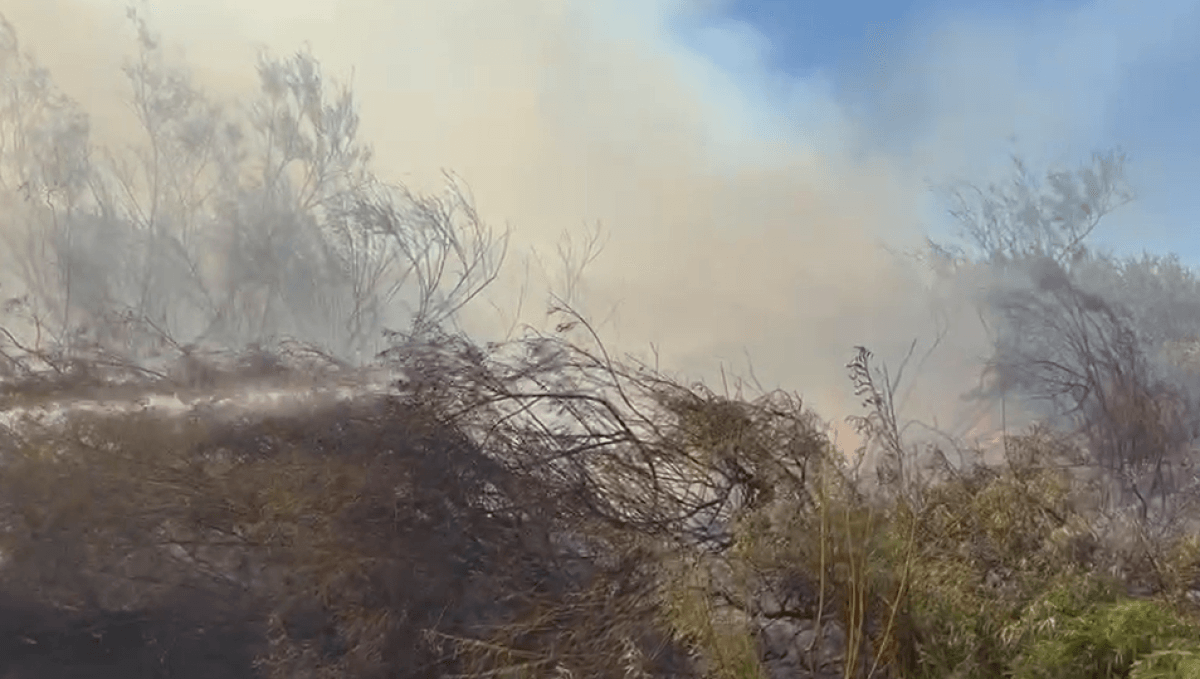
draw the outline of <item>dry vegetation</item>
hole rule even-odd
[[[27,289],[6,305],[0,345],[6,425],[0,443],[0,677],[898,677],[1200,677],[1200,554],[1191,470],[1197,413],[1188,382],[1149,357],[1176,353],[1195,329],[1157,322],[1180,313],[1104,293],[1104,280],[1127,295],[1169,284],[1182,304],[1196,304],[1194,278],[1162,262],[1117,264],[1081,248],[1095,221],[1122,201],[1113,157],[1079,176],[1051,175],[1056,203],[1023,194],[987,203],[967,233],[981,252],[932,251],[951,276],[983,267],[1012,274],[987,303],[1002,324],[990,368],[996,393],[1049,402],[1047,423],[1004,439],[1005,464],[988,468],[973,451],[912,447],[893,404],[903,369],[894,378],[861,347],[847,367],[865,407],[855,423],[868,445],[849,456],[831,446],[824,423],[791,394],[715,393],[608,354],[586,318],[560,304],[558,331],[481,347],[448,328],[455,312],[493,278],[502,252],[456,185],[445,197],[423,197],[374,181],[353,138],[355,114],[348,92],[330,103],[312,57],[262,62],[263,96],[245,118],[227,117],[158,58],[154,41],[135,15],[142,52],[129,74],[149,138],[146,154],[103,164],[88,146],[86,120],[18,50],[12,27],[5,25],[0,193],[16,228],[8,251]],[[199,399],[183,412],[66,410],[58,421],[31,417],[42,405],[91,399],[130,401],[152,393]],[[275,413],[219,411],[202,396],[270,387],[309,394]],[[1003,221],[1032,203],[1060,228],[1032,236],[1027,222]],[[340,399],[322,393],[383,373],[389,384]],[[407,311],[405,333],[383,332],[396,305]],[[108,260],[81,254],[103,242],[128,255]],[[380,350],[365,366],[345,357]],[[973,214],[960,192],[961,219]]]

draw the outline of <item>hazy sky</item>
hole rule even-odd
[[[934,317],[923,279],[882,247],[902,249],[950,231],[941,206],[926,190],[928,181],[967,180],[981,185],[1010,178],[1008,154],[1016,149],[1039,174],[1052,162],[1072,166],[1117,144],[1127,150],[1140,201],[1102,222],[1096,242],[1119,251],[1177,251],[1189,262],[1200,263],[1200,239],[1188,227],[1200,192],[1192,191],[1200,155],[1195,105],[1200,29],[1197,2],[868,2],[604,0],[160,0],[148,3],[152,23],[213,90],[233,97],[254,84],[254,47],[289,54],[307,41],[330,75],[353,79],[363,115],[363,136],[375,146],[380,174],[430,189],[441,168],[452,169],[467,181],[486,220],[515,229],[511,274],[493,291],[492,301],[510,312],[520,283],[520,255],[531,245],[549,255],[560,232],[599,222],[609,235],[605,252],[588,271],[586,309],[599,319],[618,306],[604,332],[615,347],[645,353],[651,341],[661,348],[662,366],[713,379],[721,362],[744,374],[747,352],[764,387],[798,391],[827,417],[839,419],[853,410],[844,365],[861,343],[894,364],[915,338],[927,347],[938,321],[951,331],[921,378],[909,412],[952,425],[954,397],[973,382],[984,345],[974,314],[961,310]],[[96,133],[117,139],[128,130],[119,65],[134,47],[120,0],[0,0],[26,45],[66,89],[96,114]],[[500,316],[482,307],[471,322],[481,334],[502,326]],[[526,319],[536,322],[542,298],[535,284],[525,305]]]
[[[1190,0],[1084,2],[1079,0],[812,2],[762,0],[725,3],[724,27],[739,27],[760,43],[760,65],[802,82],[823,82],[828,96],[847,108],[870,137],[867,147],[927,169],[935,176],[992,177],[991,161],[1003,164],[1012,144],[1037,168],[1053,162],[1074,163],[1116,143],[1127,151],[1141,204],[1103,226],[1096,242],[1120,252],[1176,252],[1191,264],[1200,264],[1200,231],[1191,227],[1200,195],[1193,187],[1200,167],[1200,126],[1194,113],[1200,94],[1200,3]]]

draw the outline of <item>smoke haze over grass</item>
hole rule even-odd
[[[563,230],[579,242],[581,226],[600,223],[606,235],[604,253],[586,269],[578,305],[598,321],[609,347],[649,357],[651,343],[660,349],[660,366],[718,384],[721,364],[747,375],[747,355],[763,387],[796,390],[825,417],[837,421],[858,409],[843,367],[857,345],[865,345],[894,366],[917,338],[917,360],[943,330],[943,343],[924,366],[905,412],[962,432],[972,421],[955,419],[959,395],[976,384],[980,360],[990,346],[963,289],[930,294],[928,276],[896,253],[917,247],[930,229],[945,229],[927,189],[929,179],[1002,180],[1004,139],[1018,134],[1021,150],[1035,150],[1078,123],[1073,113],[1097,102],[1059,88],[1057,70],[1032,83],[1016,56],[1006,68],[990,57],[1067,29],[1059,48],[1075,76],[1103,84],[1130,57],[1088,40],[1102,30],[1070,15],[1031,38],[1021,22],[966,22],[946,14],[929,27],[897,34],[878,73],[880,88],[859,102],[835,88],[833,73],[819,70],[797,78],[772,62],[772,46],[760,31],[725,14],[725,3],[633,0],[612,2],[361,0],[176,0],[150,4],[145,13],[172,56],[185,62],[208,91],[233,100],[255,87],[254,54],[261,46],[282,57],[308,43],[327,74],[351,83],[361,105],[363,140],[374,145],[380,177],[434,190],[446,168],[468,184],[484,220],[515,231],[506,268],[483,302],[468,308],[462,323],[479,339],[501,338],[512,324],[524,276],[523,257],[535,247],[550,277],[542,281],[534,259],[521,320],[541,326],[547,283],[562,292],[554,251]],[[120,66],[136,47],[121,2],[106,0],[3,0],[0,5],[31,52],[91,115],[97,140],[119,147],[134,133]],[[852,75],[868,86],[872,60],[865,56]],[[1158,25],[1144,25],[1129,38],[1150,44]],[[1074,165],[1091,148],[1081,148],[1062,160]],[[1108,55],[1100,64],[1083,59],[1094,52]]]

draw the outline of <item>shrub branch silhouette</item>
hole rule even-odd
[[[1059,265],[1044,259],[1031,267],[1032,287],[996,293],[993,304],[1007,323],[989,367],[996,378],[993,390],[1013,390],[1050,403],[1055,412],[1074,421],[1087,440],[1095,462],[1122,481],[1124,491],[1136,498],[1143,521],[1148,518],[1154,493],[1159,494],[1161,518],[1168,517],[1168,475],[1191,437],[1182,415],[1187,405],[1183,394],[1154,378],[1140,339],[1131,327],[1128,315],[1099,296],[1081,289]],[[1149,468],[1153,476],[1147,489],[1139,483],[1138,471]]]
[[[1102,479],[1101,513],[1111,518],[1131,500],[1137,508],[1136,533],[1144,544],[1147,530],[1161,537],[1177,527],[1188,502],[1180,481],[1196,436],[1196,379],[1162,356],[1194,339],[1195,280],[1173,257],[1121,261],[1089,251],[1086,241],[1103,216],[1133,199],[1124,179],[1123,158],[1119,153],[1094,156],[1092,166],[1074,172],[1050,172],[1043,187],[1016,161],[1018,175],[1011,192],[992,187],[988,193],[974,189],[978,201],[967,201],[961,191],[950,191],[956,216],[969,249],[929,244],[942,276],[983,276],[990,292],[979,300],[981,317],[995,339],[985,375],[992,382],[967,396],[988,399],[1022,398],[1034,411],[1045,412],[1052,426],[1080,437],[1080,462],[1096,467]],[[1013,459],[1006,435],[1006,459]]]
[[[149,368],[184,349],[221,350],[289,338],[318,345],[347,360],[368,359],[384,346],[381,331],[390,326],[412,326],[417,332],[447,322],[495,278],[507,248],[508,232],[496,238],[481,222],[464,185],[448,173],[445,195],[427,196],[381,182],[370,171],[371,149],[359,142],[356,103],[348,88],[329,85],[312,55],[304,51],[282,61],[262,54],[258,67],[260,93],[248,106],[217,105],[196,88],[185,69],[165,63],[159,42],[136,12],[130,11],[139,53],[124,69],[131,87],[130,102],[142,130],[142,142],[121,153],[92,144],[86,113],[55,89],[48,73],[20,51],[13,26],[2,22],[4,95],[0,95],[0,131],[15,144],[0,147],[0,199],[10,220],[4,228],[8,269],[24,289],[9,297],[4,352],[10,371],[106,366],[117,372]]]

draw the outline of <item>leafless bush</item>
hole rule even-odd
[[[1158,361],[1163,348],[1194,333],[1189,311],[1196,304],[1194,278],[1173,260],[1144,257],[1139,261],[1119,261],[1088,251],[1086,241],[1103,216],[1133,198],[1124,181],[1123,155],[1095,155],[1092,166],[1077,171],[1048,173],[1046,192],[1016,159],[1018,175],[1010,192],[992,186],[988,194],[974,188],[975,202],[967,201],[963,188],[949,191],[956,204],[950,213],[959,220],[973,257],[990,267],[995,285],[980,301],[982,317],[995,333],[994,352],[988,364],[989,385],[972,393],[972,397],[1025,399],[1048,414],[1052,422],[1084,436],[1092,460],[1121,486],[1113,506],[1136,500],[1143,520],[1150,518],[1152,500],[1159,499],[1155,524],[1169,523],[1175,515],[1169,498],[1176,494],[1175,468],[1183,465],[1196,431],[1195,383],[1179,379],[1178,372]],[[941,260],[967,257],[964,249],[933,246]]]
[[[1124,482],[1124,490],[1138,501],[1143,519],[1148,516],[1151,494],[1158,494],[1164,512],[1170,491],[1168,479],[1172,465],[1179,463],[1192,437],[1186,420],[1187,404],[1183,394],[1154,379],[1142,342],[1131,326],[1127,315],[1099,296],[1079,288],[1057,264],[1044,259],[1032,268],[1033,287],[997,293],[994,303],[1010,329],[1001,335],[991,367],[997,378],[994,389],[1023,393],[1052,404],[1053,412],[1076,423],[1087,440],[1095,462]],[[1138,477],[1146,469],[1153,471],[1149,488]]]
[[[663,561],[679,550],[729,549],[728,537],[742,512],[780,502],[804,506],[810,461],[827,450],[816,422],[781,393],[751,404],[680,386],[639,366],[628,367],[558,337],[532,336],[486,353],[460,336],[428,334],[399,343],[387,357],[404,377],[395,394],[238,424],[199,416],[180,422],[143,415],[71,416],[64,427],[28,428],[12,443],[3,483],[7,517],[5,585],[38,592],[47,605],[70,606],[97,616],[117,606],[145,610],[184,588],[229,589],[258,608],[225,614],[229,622],[266,630],[260,667],[271,676],[291,676],[305,666],[334,674],[436,676],[438,672],[481,673],[517,665],[623,678],[630,667],[686,673],[693,662],[662,615]],[[524,361],[499,360],[514,349],[524,349]]]
[[[8,271],[14,272],[1,347],[10,374],[38,369],[62,372],[66,363],[121,364],[125,369],[146,368],[163,356],[179,358],[182,347],[234,348],[253,343],[268,345],[287,338],[315,345],[353,362],[369,361],[384,345],[383,331],[390,327],[428,328],[453,321],[456,313],[495,278],[507,244],[507,234],[496,238],[480,220],[463,185],[451,176],[443,196],[424,196],[377,180],[370,171],[371,149],[357,140],[358,116],[350,89],[329,87],[314,57],[304,51],[282,61],[263,55],[259,63],[260,95],[246,107],[217,104],[195,87],[185,69],[165,63],[157,38],[133,11],[139,51],[125,69],[131,88],[130,100],[143,134],[140,143],[118,152],[91,143],[86,113],[55,89],[48,73],[20,51],[13,26],[3,23],[3,93],[0,97],[0,184]]]
[[[996,263],[1033,257],[1046,257],[1065,265],[1086,252],[1086,241],[1105,215],[1131,201],[1134,197],[1125,180],[1123,153],[1094,154],[1091,167],[1085,167],[1075,172],[1057,171],[1048,172],[1045,180],[1049,191],[1028,171],[1022,161],[1014,155],[1015,176],[1010,190],[992,185],[986,192],[972,185],[956,184],[941,188],[953,203],[950,213],[960,224],[969,249],[934,244],[934,249],[943,256],[964,257]]]

